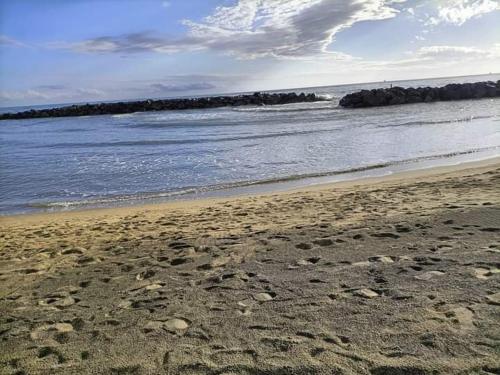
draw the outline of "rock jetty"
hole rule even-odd
[[[172,110],[200,109],[230,106],[257,105],[274,105],[327,100],[312,93],[308,94],[302,93],[298,94],[294,93],[263,93],[257,92],[253,94],[232,96],[220,96],[196,98],[184,98],[160,100],[150,100],[127,102],[103,103],[94,104],[74,105],[48,109],[32,110],[21,112],[0,114],[0,120],[37,118],[58,117],[102,115],[115,114],[124,114],[136,112]]]
[[[428,87],[410,88],[396,87],[367,90],[363,90],[346,95],[340,100],[340,106],[349,108],[372,107],[425,102],[446,101],[468,99],[476,99],[483,98],[500,97],[500,80],[495,83],[492,81],[457,84],[451,84],[441,87]]]

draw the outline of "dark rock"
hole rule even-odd
[[[413,103],[470,99],[474,99],[500,97],[500,82],[488,81],[484,82],[457,84],[449,84],[443,87],[435,88],[429,87],[409,88],[395,87],[367,90],[363,90],[344,96],[340,101],[340,106],[351,108],[382,106]]]
[[[54,117],[85,116],[113,114],[123,114],[136,112],[192,109],[213,108],[228,106],[257,105],[270,105],[320,101],[327,100],[312,93],[307,94],[303,93],[298,94],[294,93],[263,93],[257,92],[251,95],[224,96],[197,98],[185,98],[161,100],[149,100],[130,102],[102,103],[95,104],[73,105],[64,107],[38,110],[32,110],[21,112],[0,114],[0,120]]]

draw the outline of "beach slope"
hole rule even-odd
[[[498,160],[319,187],[277,194],[163,205],[1,218],[0,242],[0,374],[443,374],[500,374],[500,324],[500,165]]]

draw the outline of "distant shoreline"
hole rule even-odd
[[[313,93],[279,92],[256,92],[252,94],[243,94],[197,97],[184,97],[168,99],[150,99],[135,101],[101,102],[91,104],[55,105],[49,108],[33,109],[17,112],[0,113],[0,120],[10,120],[40,118],[89,116],[127,114],[131,113],[176,110],[204,109],[252,105],[278,105],[332,100]],[[444,86],[430,87],[409,87],[391,86],[387,88],[376,88],[369,90],[365,89],[344,95],[339,102],[340,107],[349,108],[360,108],[443,101],[450,101],[500,97],[500,80],[469,83],[452,83]]]
[[[228,96],[247,95],[253,92],[270,93],[310,91],[330,87],[337,87],[382,84],[393,84],[412,81],[447,80],[454,79],[459,79],[475,77],[499,76],[500,72],[490,73],[436,77],[413,78],[403,79],[384,79],[364,82],[340,83],[321,85],[267,89],[258,89],[246,91],[225,91],[202,94],[182,95],[175,95],[155,97],[151,100],[164,100],[209,97]],[[0,112],[7,113],[16,109],[41,107],[48,108],[55,108],[74,105],[97,104],[104,102],[114,103],[119,102],[142,101],[150,99],[144,96],[139,98],[129,98],[117,99],[109,98],[101,100],[90,100],[74,102],[68,101],[58,103],[18,104],[10,106],[3,103],[0,107]]]

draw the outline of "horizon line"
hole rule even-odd
[[[296,87],[262,90],[256,90],[233,92],[225,92],[202,95],[204,94],[198,94],[179,96],[149,97],[125,99],[112,99],[97,101],[66,102],[43,104],[32,104],[9,106],[4,106],[0,105],[0,109],[7,109],[42,106],[82,105],[87,104],[109,103],[122,102],[131,102],[149,100],[159,100],[191,98],[200,97],[233,96],[257,92],[262,92],[266,93],[284,91],[288,90],[293,91],[308,89],[331,87],[338,87],[354,85],[363,85],[381,83],[387,83],[413,81],[421,81],[437,79],[447,79],[468,77],[494,75],[500,75],[500,72],[490,72],[488,73],[474,74],[450,76],[446,76],[430,77],[409,79],[389,80],[362,82],[350,83],[330,84],[318,86],[310,86]]]

